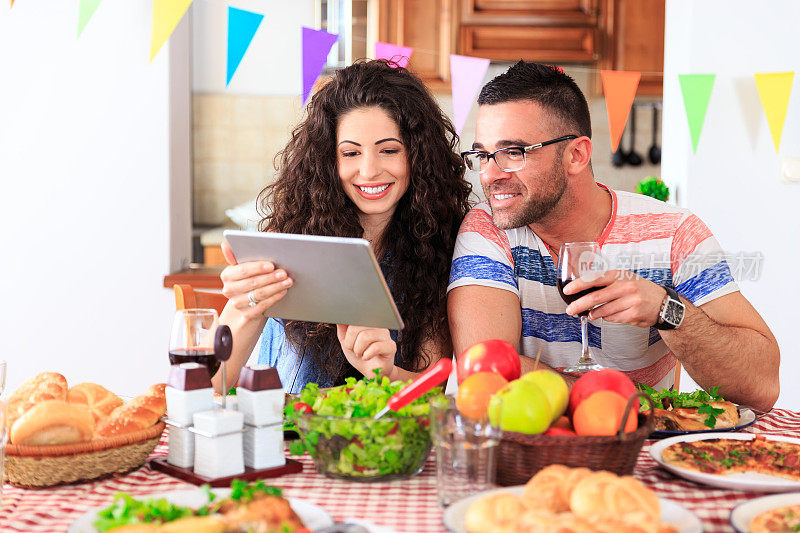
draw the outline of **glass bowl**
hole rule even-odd
[[[384,417],[377,420],[370,418],[349,418],[311,414],[302,414],[297,417],[298,433],[313,457],[317,471],[329,477],[357,481],[384,481],[410,478],[422,470],[431,450],[428,415],[401,417]]]

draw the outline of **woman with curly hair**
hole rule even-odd
[[[232,327],[234,344],[228,375],[233,382],[260,338],[259,363],[277,367],[286,392],[297,392],[309,381],[328,387],[344,383],[345,376],[372,376],[375,368],[392,379],[407,379],[452,352],[446,312],[446,289],[457,230],[469,207],[470,186],[464,179],[464,163],[455,152],[457,137],[453,127],[419,79],[406,70],[384,60],[361,61],[339,71],[311,98],[305,119],[293,130],[289,143],[277,156],[277,180],[260,192],[259,205],[265,215],[260,224],[261,231],[365,238],[371,243],[406,327],[399,333],[383,329],[264,318],[263,312],[284,296],[294,283],[285,271],[268,262],[249,262],[237,266],[227,245],[222,246],[231,265],[222,272],[223,293],[230,299],[219,320]]]

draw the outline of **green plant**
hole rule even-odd
[[[649,176],[640,181],[637,185],[635,192],[655,198],[662,201],[667,201],[669,197],[669,188],[663,183],[659,177]]]

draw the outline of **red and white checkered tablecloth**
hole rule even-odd
[[[310,457],[303,456],[303,473],[274,478],[273,484],[284,488],[286,496],[302,498],[322,506],[338,521],[356,518],[400,532],[443,532],[442,512],[436,505],[435,464],[430,458],[422,473],[409,480],[384,483],[357,483],[329,479],[316,473]],[[0,531],[33,533],[44,532],[62,532],[78,517],[91,508],[108,505],[116,492],[124,491],[136,496],[195,487],[145,466],[122,477],[97,482],[40,490],[27,490],[5,485],[0,510]],[[658,467],[648,453],[652,441],[648,441],[642,449],[634,475],[655,490],[659,496],[675,501],[692,511],[701,519],[706,533],[733,532],[728,520],[730,511],[736,504],[762,494],[710,488],[678,478]],[[800,437],[800,412],[777,409],[760,419],[745,431]],[[166,446],[163,439],[152,456],[166,456]]]

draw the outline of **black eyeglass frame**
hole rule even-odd
[[[484,172],[488,166],[489,160],[493,159],[501,171],[506,172],[514,172],[524,167],[526,162],[525,155],[526,153],[549,145],[568,140],[576,139],[580,136],[570,134],[536,144],[525,146],[510,146],[499,149],[491,153],[481,150],[471,150],[463,152],[460,154],[468,170],[475,172],[470,166],[467,157],[472,154],[486,154],[487,160],[487,166],[483,170],[479,169],[476,171],[480,173]],[[522,164],[518,169],[508,170],[502,167],[497,160],[496,155],[499,152],[505,152],[514,149],[523,151],[523,157]]]

